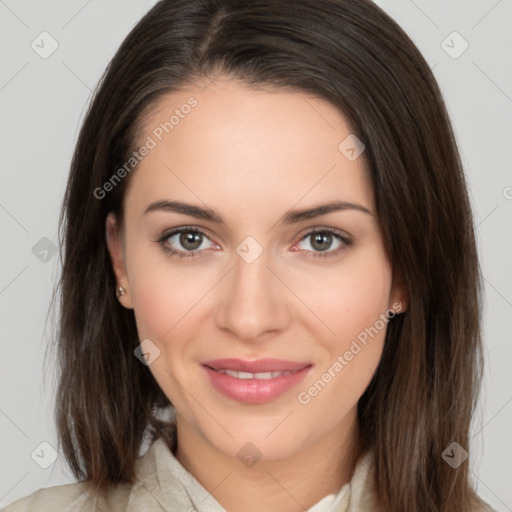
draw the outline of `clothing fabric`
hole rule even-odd
[[[4,507],[5,512],[173,512],[226,512],[210,493],[182,466],[163,439],[156,439],[145,454],[136,460],[136,475],[137,481],[134,485],[122,484],[111,489],[106,498],[99,498],[92,490],[88,482],[84,481],[41,489]],[[376,497],[374,488],[373,457],[371,452],[366,452],[357,462],[351,481],[342,486],[338,493],[328,494],[306,512],[370,512],[375,510]]]
[[[125,484],[119,485],[111,490],[106,498],[99,498],[91,491],[90,484],[84,481],[41,489],[12,503],[5,508],[5,512],[149,512],[226,512],[207,490],[183,467],[163,440],[157,439],[143,456],[138,458],[136,464],[137,482],[132,486]],[[371,489],[371,454],[367,453],[358,460],[352,479],[337,492],[326,496],[310,508],[306,512],[360,512],[371,511],[374,495]]]

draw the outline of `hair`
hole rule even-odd
[[[158,417],[171,404],[149,371],[133,354],[139,343],[134,312],[121,306],[115,296],[116,283],[106,243],[105,220],[112,211],[122,224],[124,194],[133,172],[100,200],[94,194],[128,158],[135,148],[145,116],[162,96],[207,79],[225,75],[253,88],[272,88],[303,92],[324,99],[337,108],[366,147],[362,157],[374,191],[377,218],[394,277],[401,280],[408,296],[407,311],[389,321],[382,359],[372,381],[358,402],[358,417],[364,450],[374,451],[375,479],[381,510],[399,512],[468,511],[478,500],[470,480],[467,461],[454,470],[440,456],[453,440],[469,450],[469,429],[482,377],[481,316],[481,276],[477,257],[472,214],[459,153],[442,95],[429,66],[405,32],[383,10],[367,0],[160,0],[132,29],[109,64],[90,103],[75,148],[59,224],[62,270],[59,284],[60,314],[56,345],[59,369],[55,416],[62,449],[75,477],[92,481],[98,490],[135,480],[134,466],[146,434],[164,438],[170,446],[177,446],[175,425]]]

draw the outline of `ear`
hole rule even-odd
[[[112,292],[117,294],[119,286],[123,287],[126,292],[122,295],[117,298],[123,306],[128,309],[133,309],[129,283],[126,269],[124,249],[123,238],[115,214],[109,213],[106,220],[106,235],[107,245],[110,255],[113,269],[116,279],[116,289]]]
[[[408,292],[404,283],[403,277],[398,273],[394,273],[393,276],[391,294],[390,292],[389,309],[396,314],[404,313],[407,310],[409,301],[409,296]]]

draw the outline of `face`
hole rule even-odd
[[[148,356],[149,370],[177,410],[179,434],[185,430],[226,455],[233,456],[250,440],[266,459],[284,458],[328,438],[335,439],[356,417],[356,405],[380,362],[388,319],[405,307],[401,290],[394,287],[390,265],[386,257],[375,213],[372,189],[364,168],[364,152],[356,159],[358,149],[345,118],[328,102],[302,93],[254,90],[229,79],[218,79],[206,88],[199,86],[165,96],[145,120],[139,147],[147,145],[125,193],[125,216],[122,231],[111,214],[107,220],[109,248],[117,281],[127,292],[119,298],[123,306],[134,309],[139,337]]]

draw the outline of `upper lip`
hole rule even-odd
[[[298,371],[312,364],[308,362],[298,362],[269,358],[254,360],[244,360],[236,358],[227,358],[223,359],[216,359],[202,362],[201,364],[216,370],[228,370],[254,373],[280,371]]]

